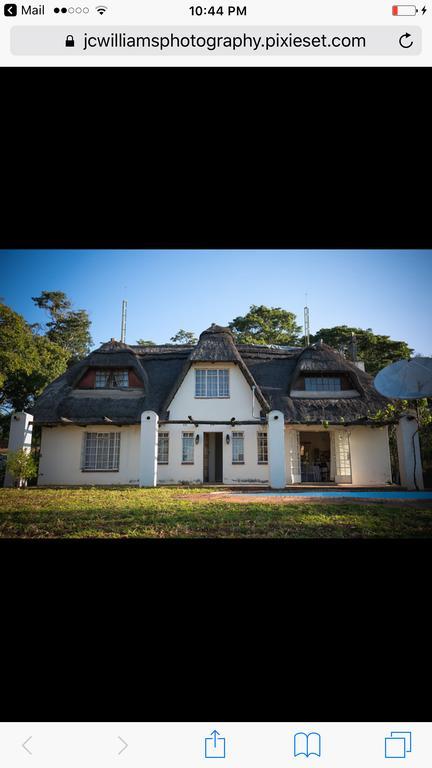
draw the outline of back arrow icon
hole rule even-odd
[[[118,754],[119,756],[128,746],[127,742],[121,737],[119,735],[118,738],[125,746],[123,747],[122,748]]]
[[[23,748],[31,755],[32,753],[27,747],[26,745],[30,740],[32,737],[31,735],[22,745]]]
[[[400,46],[406,49],[411,47],[415,43],[411,40],[409,43],[407,39],[412,37],[411,33],[406,33],[399,38],[399,42]]]

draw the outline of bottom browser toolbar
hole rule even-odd
[[[220,760],[216,765],[233,766],[237,768],[271,766],[278,768],[285,766],[311,766],[315,768],[346,768],[348,761],[350,768],[389,766],[388,760],[394,760],[393,765],[408,768],[422,768],[432,762],[432,723],[382,722],[268,722],[194,722],[40,723],[0,723],[0,764],[9,767],[35,764],[48,768],[58,768],[59,762],[66,768],[102,765],[107,768],[111,765],[178,767],[196,768],[208,765],[208,760]]]

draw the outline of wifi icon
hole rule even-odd
[[[100,6],[96,6],[96,11],[101,15],[103,15],[107,9],[107,6],[99,5]]]

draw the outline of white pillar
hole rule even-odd
[[[24,412],[17,412],[12,415],[11,419],[8,446],[8,452],[14,452],[23,449],[29,453],[31,449],[33,424],[33,418],[31,414]],[[13,487],[15,483],[15,479],[8,473],[5,474],[4,487]]]
[[[140,472],[139,483],[140,487],[155,487],[157,484],[157,464],[158,442],[158,415],[152,411],[144,411],[141,416],[140,451]]]
[[[417,431],[418,429],[418,423],[415,417],[402,416],[396,428],[397,443],[400,475],[400,484],[411,490],[416,490],[416,484],[414,480],[414,470],[418,489],[424,488],[419,438]]]
[[[269,477],[270,487],[276,489],[285,488],[286,482],[285,442],[284,425],[284,414],[280,411],[275,410],[268,413],[268,449],[269,471]]]

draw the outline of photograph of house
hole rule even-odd
[[[0,487],[0,538],[34,537],[51,538],[282,537],[287,538],[432,536],[432,399],[417,378],[430,372],[427,280],[423,279],[416,296],[405,291],[407,270],[415,263],[423,278],[432,269],[428,254],[420,251],[190,251],[48,251],[7,252],[5,294],[0,303]],[[417,373],[410,378],[422,397],[406,400],[376,383],[391,368],[391,382],[398,384],[395,365]],[[16,282],[17,266],[26,277],[25,291]],[[299,285],[313,294],[312,308]]]
[[[100,485],[119,484],[147,486],[182,483],[269,484],[273,489],[304,482],[381,486],[392,482],[387,425],[372,418],[388,402],[374,389],[372,377],[365,373],[361,362],[349,360],[322,342],[303,348],[236,344],[231,329],[214,324],[202,332],[196,345],[131,346],[112,339],[50,384],[34,404],[33,424],[42,428],[38,485]]]

